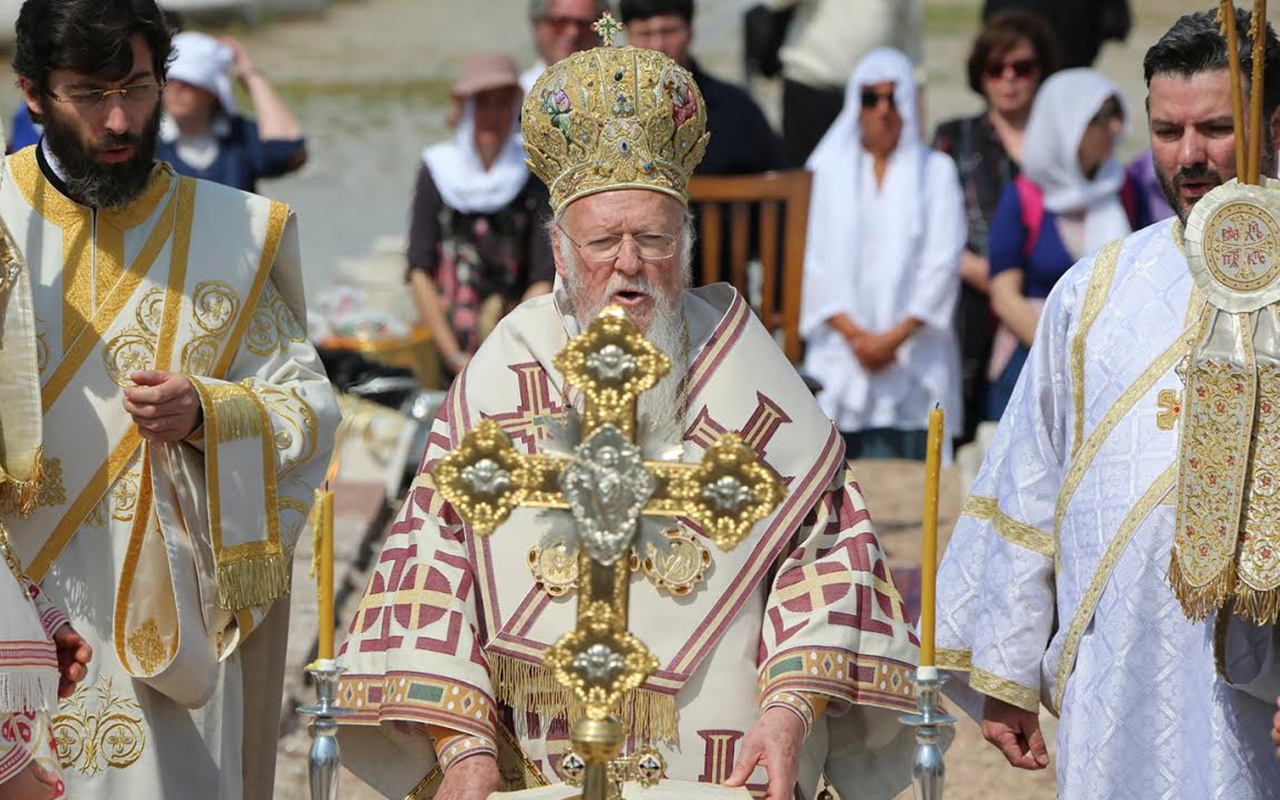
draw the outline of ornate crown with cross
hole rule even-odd
[[[520,122],[529,167],[549,187],[553,209],[558,213],[570,202],[595,192],[625,188],[641,188],[664,192],[687,204],[687,183],[703,157],[708,139],[705,103],[692,75],[660,52],[632,47],[613,47],[611,43],[622,27],[607,14],[595,26],[604,39],[604,46],[575,54],[547,68],[525,99]]]

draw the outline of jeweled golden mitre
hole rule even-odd
[[[557,215],[572,201],[596,192],[636,187],[663,192],[688,204],[687,182],[705,153],[707,141],[705,102],[691,74],[661,53],[638,48],[605,46],[572,55],[545,70],[523,103],[521,126],[529,167],[549,187],[552,205]]]

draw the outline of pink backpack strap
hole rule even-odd
[[[1024,262],[1029,259],[1037,244],[1043,223],[1045,212],[1043,194],[1039,188],[1029,179],[1024,176],[1020,175],[1014,181],[1021,209],[1021,218],[1026,234],[1023,250]]]

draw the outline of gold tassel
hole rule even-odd
[[[26,481],[17,479],[0,467],[0,512],[25,518],[30,517],[36,509],[46,476],[42,447],[36,451],[32,464],[31,475]]]
[[[1225,568],[1220,575],[1204,587],[1196,587],[1189,584],[1183,571],[1176,546],[1171,551],[1171,558],[1168,582],[1179,601],[1187,618],[1192,621],[1199,622],[1206,620],[1220,608],[1235,589],[1235,571],[1233,567]]]
[[[260,438],[263,434],[263,415],[250,388],[237,384],[214,384],[206,387],[216,422],[219,444],[248,438]]]
[[[545,716],[566,718],[571,721],[585,716],[585,708],[569,689],[557,681],[551,671],[544,667],[499,653],[486,653],[497,698],[500,702],[517,709],[533,711]],[[640,688],[626,694],[613,711],[631,734],[650,741],[659,741],[673,745],[677,744],[675,699],[672,695]]]
[[[1241,584],[1235,590],[1235,612],[1237,616],[1260,626],[1270,626],[1275,624],[1280,616],[1280,588],[1264,591],[1255,589]]]
[[[291,563],[283,554],[255,558],[218,565],[217,572],[218,604],[225,610],[232,611],[268,604],[290,592],[291,582]]]

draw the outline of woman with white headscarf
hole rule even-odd
[[[501,316],[526,297],[550,291],[555,271],[550,242],[542,226],[552,216],[547,188],[528,172],[517,119],[523,96],[515,66],[505,55],[478,55],[467,60],[453,88],[452,139],[425,149],[414,201],[408,251],[409,277],[418,311],[451,371],[460,371]]]
[[[804,371],[823,385],[818,400],[844,435],[848,458],[924,458],[928,414],[936,405],[944,407],[951,430],[960,431],[961,411],[958,349],[951,321],[959,286],[959,264],[966,233],[963,197],[953,160],[923,145],[917,119],[917,92],[910,60],[895,50],[884,48],[870,52],[858,65],[846,89],[845,107],[807,163],[814,176],[804,273],[801,331],[808,344]]]
[[[257,68],[242,45],[230,36],[219,39],[197,32],[182,32],[173,37],[173,59],[168,69],[157,159],[169,162],[179,174],[208,180],[254,193],[259,179],[283,176],[302,167],[307,161],[306,145],[299,124],[276,90]],[[252,103],[256,121],[238,113],[232,78],[240,80]]]
[[[1099,72],[1090,69],[1072,69],[1055,74],[1045,82],[1035,100],[1026,132],[1021,176],[1001,195],[991,227],[990,250],[992,307],[1003,325],[997,334],[988,375],[992,382],[988,396],[987,419],[998,420],[1007,404],[1035,334],[1044,301],[1055,284],[1075,262],[1150,222],[1143,195],[1126,177],[1123,166],[1113,157],[1128,115],[1118,88]]]

